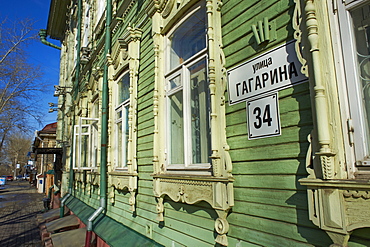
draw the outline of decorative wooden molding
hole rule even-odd
[[[110,172],[110,185],[111,189],[109,196],[111,203],[114,203],[115,199],[115,190],[117,189],[122,190],[127,189],[130,193],[129,203],[131,211],[135,211],[135,205],[136,199],[135,199],[137,187],[137,155],[136,157],[137,148],[137,88],[140,57],[140,46],[142,31],[138,28],[133,28],[129,27],[126,34],[116,42],[117,46],[113,53],[113,66],[114,74],[113,79],[117,79],[120,73],[128,66],[130,78],[130,85],[129,89],[130,93],[130,102],[128,118],[129,132],[127,149],[127,170],[118,170]]]
[[[310,52],[312,57],[312,69],[311,73],[314,76],[310,80],[313,84],[316,120],[317,140],[319,151],[314,154],[318,157],[321,165],[323,177],[325,179],[334,179],[334,158],[335,154],[330,147],[332,146],[331,139],[331,131],[329,127],[329,108],[327,100],[326,87],[322,78],[321,68],[324,64],[321,64],[320,55],[319,42],[318,23],[316,15],[316,8],[313,0],[305,0],[305,6],[306,22],[308,39],[311,46]]]
[[[306,169],[308,173],[308,177],[299,180],[300,184],[307,187],[309,215],[310,220],[329,235],[333,242],[333,246],[347,246],[350,234],[356,229],[370,226],[370,181],[349,180],[342,168],[341,155],[342,150],[340,138],[341,132],[340,127],[334,129],[333,122],[340,118],[337,107],[337,88],[335,76],[331,77],[330,73],[334,70],[334,65],[323,58],[330,57],[331,36],[327,34],[328,30],[327,13],[331,13],[325,3],[313,0],[305,0],[302,8],[299,0],[295,0],[296,6],[293,23],[298,46],[296,48],[298,56],[305,70],[310,76],[310,83],[315,112],[315,132],[308,137],[310,144],[306,158]],[[310,45],[310,51],[303,45],[310,67],[302,55],[302,44],[306,39],[303,39],[302,34],[307,34],[307,41]],[[301,11],[304,7],[305,20],[302,22]],[[339,150],[335,154],[332,150]]]
[[[370,199],[370,191],[368,190],[346,190],[344,191],[343,192],[343,196],[346,198],[358,198],[367,199],[365,200]]]
[[[370,227],[370,182],[366,181],[344,180],[327,180],[306,178],[300,180],[301,185],[307,186],[307,189],[309,201],[310,220],[316,225],[327,232],[334,242],[335,246],[346,246],[350,235],[354,230],[359,228]]]
[[[87,172],[86,177],[86,183],[88,183],[94,185],[99,185],[100,181],[100,173],[96,172]]]
[[[301,73],[305,75],[306,77],[310,76],[308,74],[307,61],[304,57],[302,53],[302,47],[305,47],[305,44],[303,43],[302,36],[302,31],[304,28],[302,27],[304,23],[302,20],[303,19],[301,11],[301,0],[294,0],[295,4],[292,23],[295,31],[294,33],[294,37],[297,42],[295,42],[295,48],[297,55],[298,59],[302,65],[301,69]]]
[[[84,181],[84,177],[83,174],[84,176],[83,172],[77,171],[75,169],[74,176],[74,180],[77,181],[82,182]]]
[[[115,42],[115,43],[112,48],[111,58],[115,71],[120,66],[124,66],[124,64],[128,65],[127,57],[128,59],[128,45],[126,41],[124,39],[120,38]]]
[[[165,59],[164,48],[166,32],[172,27],[173,21],[188,10],[194,2],[189,0],[176,1],[172,0],[159,0],[147,7],[147,13],[152,16],[152,31],[155,57],[154,70],[155,77],[153,103],[154,125],[153,166],[154,194],[157,199],[157,220],[164,221],[164,197],[169,198],[173,201],[189,204],[195,204],[202,201],[207,202],[217,213],[219,217],[215,222],[215,230],[218,234],[215,241],[222,245],[228,245],[227,236],[228,229],[227,214],[234,204],[233,191],[232,163],[229,153],[229,147],[226,141],[225,98],[225,93],[227,82],[227,78],[225,66],[225,57],[222,50],[221,19],[221,12],[222,2],[214,0],[205,1],[208,24],[208,43],[209,51],[208,70],[211,107],[211,126],[212,132],[211,145],[212,175],[207,176],[191,175],[185,171],[181,174],[173,174],[166,170],[165,144],[166,119],[164,114],[165,110],[165,98],[164,63]]]
[[[110,172],[109,175],[110,182],[109,182],[111,190],[109,194],[109,199],[111,203],[115,203],[115,190],[127,190],[130,194],[129,202],[130,208],[131,211],[135,211],[137,184],[137,174],[132,174],[117,172]]]
[[[231,185],[233,181],[232,179],[217,178],[213,177],[208,178],[198,177],[185,178],[182,176],[160,175],[154,175],[155,181],[154,188],[154,192],[157,197],[162,197],[165,195],[169,196],[174,201],[189,204],[194,204],[201,201],[206,201],[215,209],[226,210],[230,207],[228,201],[232,201],[232,191],[229,191],[230,187],[220,185],[222,184]],[[164,219],[160,216],[161,221]],[[213,195],[214,191],[217,194]]]

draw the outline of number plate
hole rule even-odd
[[[248,129],[248,139],[253,139],[262,138],[281,135],[281,130],[279,113],[278,104],[278,96],[276,92],[274,94],[261,98],[253,100],[247,102],[247,107]]]

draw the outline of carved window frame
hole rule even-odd
[[[78,170],[92,170],[97,169],[97,149],[92,148],[97,146],[98,126],[99,118],[93,118],[79,117],[78,124],[74,125],[74,140],[73,149],[74,157],[77,157],[73,161],[73,169]],[[86,166],[82,166],[82,154],[85,158]],[[82,145],[86,142],[87,147],[84,149],[82,149]],[[84,143],[82,139],[86,139]]]
[[[82,47],[88,47],[90,42],[91,34],[91,19],[92,8],[89,2],[85,2],[84,4],[83,11],[83,20],[82,35],[81,39],[82,41],[81,43]]]
[[[370,184],[368,180],[354,179],[350,164],[345,170],[344,164],[351,161],[352,150],[348,149],[349,137],[345,121],[348,113],[348,102],[344,99],[347,97],[344,87],[343,81],[345,77],[344,72],[342,51],[348,47],[343,48],[340,43],[338,12],[342,3],[340,0],[317,1],[313,0],[295,0],[295,8],[293,22],[293,26],[295,30],[296,50],[303,65],[302,67],[309,75],[314,113],[314,131],[307,137],[310,144],[306,158],[306,168],[308,176],[299,180],[300,184],[307,187],[307,192],[309,215],[310,220],[329,235],[335,246],[347,246],[350,235],[355,229],[369,227],[370,223],[366,216],[370,214],[369,205],[369,195]],[[344,2],[356,4],[361,1],[347,0]]]
[[[129,89],[130,95],[129,101],[128,118],[129,131],[127,147],[127,163],[125,169],[116,169],[116,167],[111,167],[109,179],[110,189],[109,198],[111,203],[114,203],[115,199],[115,189],[128,190],[130,194],[129,203],[131,211],[135,211],[135,199],[137,188],[137,150],[137,89],[140,55],[140,46],[142,33],[142,29],[129,27],[123,36],[117,40],[113,46],[111,56],[109,59],[109,70],[112,76],[110,80],[117,81],[126,69],[128,70],[130,81],[130,85]],[[111,105],[116,106],[115,101],[113,101]],[[114,155],[114,151],[112,149],[110,154]],[[113,109],[113,114],[117,113]],[[113,100],[117,98],[114,96]],[[114,130],[116,128],[110,128]]]
[[[195,52],[188,58],[182,58],[178,57],[179,64],[171,66],[171,53],[173,48],[171,38],[182,32],[188,32],[185,24],[192,21],[193,17],[200,21],[199,13],[204,15],[205,26],[207,24],[205,6],[199,3],[191,8],[169,32],[165,36],[166,48],[165,55],[166,61],[170,61],[165,63],[165,75],[166,107],[166,153],[166,172],[175,174],[182,173],[198,175],[211,175],[210,153],[210,142],[211,136],[209,132],[210,128],[209,103],[210,96],[208,82],[208,48],[206,42],[202,48]],[[198,95],[203,93],[205,97],[201,97],[197,100],[192,100],[192,90],[200,91]],[[187,52],[193,48],[184,45],[186,37],[182,37],[180,46],[182,49],[187,48]],[[197,35],[199,44],[199,39],[206,41],[207,34],[204,28],[203,36]],[[198,86],[192,84],[192,76],[200,79]],[[196,155],[199,156],[194,160],[194,145],[199,145]],[[194,133],[196,128],[196,122],[203,127],[198,129],[200,133]],[[181,107],[181,110],[176,110],[176,117],[172,118],[173,109],[177,109]],[[202,114],[193,114],[193,110],[203,112]],[[181,155],[179,160],[172,158],[173,153],[177,157]],[[174,146],[180,146],[181,150],[175,148]],[[196,143],[192,140],[199,139]],[[194,106],[198,103],[198,109]]]
[[[337,11],[335,16],[338,22],[338,31],[341,41],[342,55],[337,57],[343,67],[344,74],[340,81],[341,85],[339,85],[343,95],[341,104],[347,106],[342,110],[342,114],[348,118],[342,120],[347,126],[344,135],[349,136],[346,147],[348,172],[350,178],[359,178],[364,175],[370,177],[370,154],[369,127],[370,123],[366,123],[366,113],[365,105],[362,101],[363,94],[360,92],[366,89],[366,85],[362,89],[360,85],[362,77],[358,62],[359,53],[358,53],[355,34],[353,29],[355,28],[351,12],[362,8],[370,3],[370,1],[363,0],[357,1],[348,1],[338,3]],[[369,17],[361,23],[364,26],[369,23]],[[369,54],[367,57],[363,56],[363,61],[368,60]],[[370,80],[364,78],[364,82]],[[338,75],[340,78],[342,75]]]
[[[115,112],[113,120],[114,122],[113,138],[115,139],[114,144],[121,142],[121,146],[115,147],[112,144],[113,152],[113,164],[114,170],[121,171],[126,171],[127,169],[128,157],[127,153],[128,145],[128,135],[126,138],[126,130],[129,130],[128,121],[129,117],[128,117],[130,105],[130,96],[122,101],[120,98],[120,88],[119,84],[124,82],[124,78],[127,76],[129,86],[130,88],[130,76],[128,70],[124,70],[124,71],[120,76],[118,80],[114,84],[115,89],[114,94],[112,98]],[[119,153],[121,153],[121,157],[119,159]]]
[[[106,7],[106,0],[95,0],[95,10],[94,17],[95,21],[94,26],[96,29],[99,24],[100,26],[103,21]]]
[[[221,22],[221,11],[222,2],[214,0],[200,1],[205,5],[208,25],[207,30],[208,56],[207,58],[211,113],[211,156],[212,170],[211,175],[201,175],[187,171],[174,173],[166,171],[166,99],[165,63],[166,59],[165,48],[166,35],[183,15],[195,5],[195,1],[187,0],[179,2],[173,0],[154,1],[147,6],[147,14],[152,17],[152,32],[154,44],[155,60],[154,96],[153,101],[154,125],[153,166],[154,194],[157,199],[157,220],[164,221],[164,197],[168,198],[173,201],[189,204],[194,204],[205,200],[217,212],[218,217],[215,222],[215,229],[218,234],[215,241],[223,245],[227,245],[228,223],[226,219],[228,212],[234,204],[233,191],[232,163],[228,152],[229,147],[226,141],[225,98],[226,82],[226,70],[224,66],[225,60],[222,49]]]

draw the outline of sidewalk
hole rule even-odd
[[[36,222],[36,215],[44,208],[43,205],[42,199],[45,195],[37,193],[35,187],[30,187],[29,181],[7,181],[6,186],[1,186],[0,193],[0,239],[1,247],[38,247],[42,246],[41,243],[40,232]]]

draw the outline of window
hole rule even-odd
[[[73,144],[74,152],[74,158],[73,163],[74,169],[91,169],[96,168],[97,164],[98,136],[98,119],[94,118],[88,118],[80,117],[79,124],[74,126],[74,146]]]
[[[129,72],[127,72],[117,81],[117,97],[115,113],[115,135],[116,139],[115,154],[115,158],[114,163],[116,168],[123,168],[127,167],[128,147],[129,128],[128,119],[129,115],[130,97],[130,90],[129,92],[130,84],[130,79]]]
[[[160,1],[147,10],[152,19],[152,29],[155,61],[154,76],[153,110],[154,118],[153,151],[153,191],[158,201],[157,206],[157,220],[164,221],[164,198],[166,197],[173,201],[188,204],[193,204],[203,201],[208,203],[221,214],[215,223],[217,236],[215,241],[222,245],[227,245],[227,229],[223,227],[228,225],[226,218],[227,213],[234,204],[232,168],[226,137],[225,99],[226,81],[224,75],[225,69],[224,64],[225,58],[222,50],[221,15],[219,1],[214,0],[198,1],[194,6],[192,1],[183,1],[176,6],[170,1]]]
[[[98,151],[100,143],[99,136],[98,128],[99,110],[99,100],[97,97],[92,103],[92,108],[91,115],[93,118],[89,121],[91,121],[92,141],[92,148],[91,161],[92,167],[97,167],[98,161]]]
[[[198,6],[189,13],[189,14],[174,30],[167,35],[168,44],[167,49],[168,58],[170,62],[167,69],[166,80],[167,116],[167,128],[168,136],[167,140],[168,154],[168,164],[167,169],[209,169],[211,164],[210,157],[210,143],[211,135],[210,130],[210,109],[209,86],[207,72],[207,58],[206,15],[204,7]]]
[[[354,149],[355,155],[355,164],[359,172],[370,171],[370,106],[370,28],[370,10],[369,1],[347,1],[347,5],[345,4],[340,6],[339,21],[341,32],[346,81],[346,86],[348,95],[349,111],[350,116],[348,120],[349,130],[351,136],[350,141],[351,145]]]
[[[98,25],[99,22],[103,15],[105,8],[106,4],[105,2],[107,1],[103,0],[96,0],[96,17],[95,26]]]
[[[82,47],[87,47],[89,43],[90,31],[90,12],[91,8],[89,3],[87,3],[86,2],[83,16],[83,20],[82,37]]]

